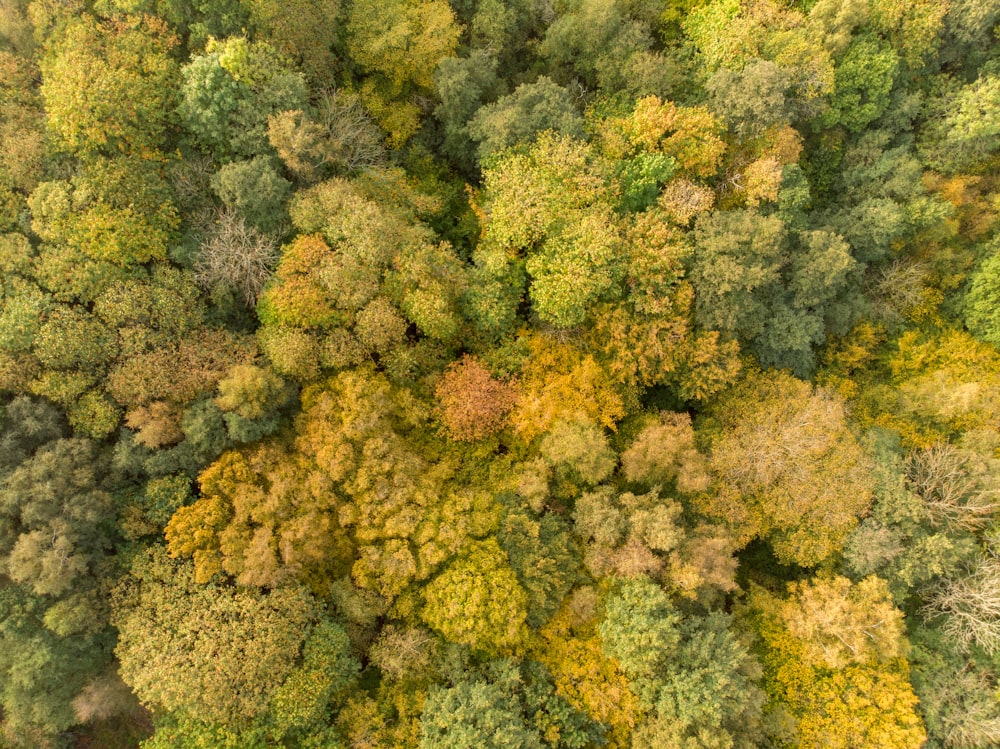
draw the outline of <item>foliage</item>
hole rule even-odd
[[[468,122],[467,131],[471,139],[479,143],[478,154],[481,163],[487,163],[490,156],[513,146],[533,141],[539,133],[549,130],[576,137],[582,136],[582,119],[575,109],[570,92],[543,75],[535,83],[521,85],[512,93],[491,104],[481,107]]]
[[[49,126],[70,151],[88,153],[100,150],[112,152],[130,149],[141,151],[157,147],[163,137],[176,92],[177,65],[170,53],[178,42],[162,19],[149,15],[126,16],[104,21],[85,15],[60,34],[42,64],[43,84],[41,92],[46,104]]]
[[[858,661],[833,669],[822,654],[818,666],[808,655],[811,646],[789,629],[789,623],[800,622],[824,626],[813,618],[809,604],[803,605],[802,593],[811,596],[815,590],[798,588],[798,594],[784,602],[760,590],[754,592],[755,617],[764,648],[765,688],[768,694],[769,729],[779,741],[805,747],[831,746],[846,747],[872,744],[890,747],[917,747],[923,745],[926,735],[920,716],[915,710],[917,699],[909,682],[906,660],[892,655],[903,651],[900,626],[882,642],[890,647],[887,651],[857,651]],[[815,612],[825,614],[838,610],[848,616],[841,621],[851,629],[865,623],[854,618],[843,607],[845,594],[851,597],[851,586],[839,583],[842,592],[822,604]],[[885,596],[874,590],[876,598]],[[830,632],[837,635],[839,627]]]
[[[830,393],[815,390],[808,384],[783,373],[751,374],[715,406],[713,430],[717,436],[712,445],[709,465],[718,483],[702,502],[703,510],[724,520],[744,542],[757,535],[768,538],[780,560],[806,566],[816,564],[837,551],[871,502],[873,489],[867,459],[846,423],[843,402]]]
[[[507,415],[513,407],[516,399],[516,391],[509,385],[493,378],[489,370],[473,357],[467,357],[459,362],[449,366],[437,387],[436,393],[442,410],[442,417],[451,438],[461,440],[474,440],[483,438],[503,427]]]
[[[309,702],[300,692],[309,689],[305,681],[314,670],[325,683],[312,701],[341,690],[359,665],[344,653],[348,643],[333,623],[325,623],[314,600],[303,590],[292,587],[275,590],[265,595],[250,589],[196,583],[190,565],[171,562],[162,551],[154,548],[136,557],[128,580],[118,589],[114,603],[114,620],[120,634],[116,650],[123,677],[143,702],[236,728],[265,714],[273,701],[277,720],[289,726],[307,718],[289,714],[288,700],[301,701],[296,710],[307,710]]]
[[[10,0],[0,4],[0,746],[11,747],[394,749],[445,747],[744,749],[760,746],[982,749],[998,744],[1000,389],[996,237],[1000,224],[997,4],[994,0]]]
[[[180,100],[177,111],[184,126],[192,135],[196,143],[223,161],[253,157],[267,151],[267,117],[280,111],[302,109],[306,96],[306,87],[302,74],[294,71],[278,52],[265,42],[250,42],[240,36],[220,41],[211,40],[203,54],[195,57],[181,69]]]
[[[426,606],[421,614],[424,621],[449,639],[489,653],[508,652],[517,647],[522,634],[521,629],[527,616],[527,598],[508,562],[507,556],[493,540],[474,542],[425,588]]]

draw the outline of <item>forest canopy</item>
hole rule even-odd
[[[989,749],[1000,735],[1000,0],[2,0],[0,13],[0,749]]]

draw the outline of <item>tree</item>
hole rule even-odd
[[[943,615],[942,632],[966,648],[973,643],[992,656],[1000,650],[1000,600],[997,595],[997,581],[1000,577],[1000,561],[991,550],[974,561],[966,574],[952,577],[941,582],[930,597],[924,612],[933,615]]]
[[[436,689],[429,694],[421,718],[420,749],[456,749],[473,745],[499,749],[540,749],[544,746],[538,733],[526,725],[516,698],[505,690],[501,684],[480,683],[462,683],[448,689]]]
[[[695,444],[695,437],[689,414],[661,412],[656,420],[652,421],[640,431],[633,442],[621,455],[622,473],[627,481],[666,487],[674,485],[679,492],[688,493],[706,490],[710,481],[704,456],[699,453]]]
[[[843,668],[848,664],[892,660],[905,655],[903,615],[892,603],[886,583],[878,577],[870,576],[854,584],[845,577],[835,577],[827,580],[818,578],[801,583],[789,583],[791,597],[780,613],[790,634],[802,642],[802,658],[813,665],[834,669]]]
[[[271,0],[244,0],[244,4],[262,37],[291,60],[305,73],[313,84],[328,86],[333,83],[338,63],[333,51],[337,38],[336,30],[341,13],[341,3],[337,0],[301,0],[293,4]]]
[[[111,515],[111,496],[100,486],[96,449],[92,442],[80,439],[63,439],[49,443],[21,464],[0,483],[0,558],[5,574],[13,580],[31,587],[37,595],[59,596],[79,587],[88,576],[95,574],[109,542],[102,527]]]
[[[593,587],[584,587],[577,590],[567,599],[557,615],[540,631],[540,637],[533,655],[549,669],[555,686],[571,705],[605,726],[609,746],[629,746],[632,731],[646,710],[634,692],[619,663],[614,657],[606,655],[596,628],[598,599]]]
[[[826,614],[846,602],[842,595],[802,608],[795,598],[783,602],[759,589],[755,589],[752,600],[754,623],[761,636],[763,646],[764,686],[769,698],[765,713],[770,732],[775,739],[803,747],[852,747],[873,745],[915,749],[926,742],[926,732],[916,708],[917,700],[909,680],[908,666],[904,658],[892,656],[905,650],[899,612],[889,615],[897,623],[887,629],[887,637],[876,641],[889,648],[856,650],[858,659],[832,669],[821,648],[817,652],[815,639],[804,641],[788,629],[788,622],[808,638],[827,638],[827,631],[819,620],[803,628],[804,623],[811,620],[810,611]],[[832,631],[843,633],[843,623],[849,623],[849,629],[875,621],[863,605],[845,620]],[[819,590],[808,586],[797,590],[809,596]],[[885,597],[885,590],[876,592],[876,599]],[[866,641],[866,636],[858,631],[860,644]],[[850,598],[849,587],[841,583],[843,590]]]
[[[436,393],[442,412],[442,418],[450,436],[454,439],[466,441],[481,439],[503,428],[507,415],[514,406],[517,392],[511,384],[495,379],[489,370],[476,358],[466,355],[461,361],[450,364],[437,386]]]
[[[724,747],[756,747],[762,736],[761,710],[765,697],[758,683],[762,670],[752,652],[733,630],[731,617],[714,611],[707,616],[686,618],[680,625],[681,641],[661,672],[659,693],[655,701],[653,715],[635,731],[633,741],[648,746],[679,746],[712,749]]]
[[[454,55],[460,32],[452,10],[443,0],[416,2],[412,0],[362,0],[351,5],[346,27],[348,53],[367,75],[360,91],[363,101],[389,136],[390,144],[401,146],[417,129],[418,109],[406,100],[413,93],[432,91],[434,72],[440,60]]]
[[[585,543],[585,563],[595,577],[605,577],[610,574],[632,576],[645,574],[657,577],[666,576],[668,555],[678,547],[684,536],[684,531],[679,522],[681,508],[678,503],[661,498],[656,489],[639,496],[627,492],[616,495],[609,487],[600,487],[594,491],[583,494],[576,502],[574,517],[574,531]]]
[[[1000,710],[992,696],[995,691],[996,679],[996,667],[986,659],[965,651],[940,630],[924,626],[911,627],[913,680],[930,739],[946,747],[987,747],[996,742],[1000,733]]]
[[[223,165],[211,180],[212,188],[228,210],[243,218],[254,227],[265,233],[278,231],[287,221],[286,205],[291,193],[291,184],[280,175],[273,158],[257,157],[248,161],[238,161]]]
[[[610,194],[602,172],[607,167],[585,143],[548,132],[525,154],[513,152],[503,157],[483,173],[489,219],[473,260],[492,281],[504,278],[513,258],[524,257],[524,267],[531,280],[528,293],[539,319],[563,329],[581,325],[595,301],[620,295],[621,237],[609,200]]]
[[[24,394],[16,397],[4,406],[0,422],[0,476],[4,476],[33,455],[35,451],[50,441],[66,436],[64,421],[56,408],[45,400],[34,400]]]
[[[616,465],[616,457],[609,445],[603,430],[587,417],[556,421],[543,437],[539,446],[541,454],[550,465],[556,470],[557,476],[580,481],[589,485],[595,485],[609,477]]]
[[[475,745],[498,749],[541,749],[546,746],[561,749],[581,749],[600,741],[602,737],[597,726],[570,706],[562,696],[556,694],[544,669],[537,662],[525,661],[519,666],[511,661],[500,660],[489,663],[482,678],[468,676],[447,688],[435,687],[430,690],[421,713],[419,743],[420,749],[456,749]]]
[[[952,577],[960,570],[963,561],[975,555],[976,541],[963,524],[952,522],[950,515],[932,514],[931,504],[939,502],[938,485],[954,500],[961,500],[961,495],[974,490],[979,480],[973,471],[974,461],[954,448],[940,447],[918,449],[905,458],[897,441],[883,432],[873,446],[875,497],[871,510],[847,540],[844,551],[845,562],[852,576],[862,577],[876,574],[888,584],[895,600],[901,605],[942,578]],[[940,460],[957,454],[962,455],[962,463]],[[935,470],[938,466],[947,469],[942,472]]]
[[[619,581],[605,602],[605,615],[598,628],[603,649],[620,663],[623,671],[636,686],[638,695],[649,700],[654,698],[658,685],[660,670],[676,649],[681,637],[678,628],[681,618],[664,591],[646,576],[635,576]]]
[[[970,451],[965,451],[948,444],[939,444],[912,452],[908,460],[908,485],[923,501],[933,525],[971,531],[975,531],[983,527],[999,508],[993,500],[992,477],[986,467],[976,465],[976,456]]]
[[[770,60],[755,60],[739,71],[722,68],[713,75],[707,85],[713,113],[720,117],[729,131],[742,138],[749,139],[759,136],[772,127],[787,121],[792,113],[785,93],[791,84],[791,75]]]
[[[537,520],[524,511],[509,511],[498,533],[499,542],[507,554],[511,565],[528,597],[526,624],[538,629],[554,614],[572,587],[577,577],[579,565],[579,553],[570,536],[569,527],[554,514],[547,514]]]
[[[493,539],[471,542],[467,548],[424,588],[426,604],[421,614],[423,620],[453,642],[464,644],[487,653],[510,652],[518,647],[523,636],[522,630],[526,619],[528,598],[509,564],[507,555]]]
[[[510,417],[511,425],[524,440],[529,441],[548,431],[560,420],[568,422],[580,421],[582,417],[605,428],[614,429],[617,421],[625,414],[624,402],[616,382],[594,357],[569,344],[560,343],[556,338],[535,334],[526,341],[528,356],[522,365],[519,380],[519,396],[515,408]],[[598,456],[597,466],[608,463],[606,457]]]
[[[852,132],[859,132],[883,114],[889,105],[889,98],[899,66],[899,58],[893,49],[875,36],[862,35],[855,38],[836,67],[834,91],[831,96],[831,110],[820,118],[820,122],[827,127],[839,124]]]
[[[780,281],[780,271],[785,255],[783,248],[786,234],[782,221],[775,216],[765,217],[750,211],[718,212],[700,218],[696,228],[697,247],[691,271],[696,290],[696,317],[703,326],[739,334],[746,340],[751,340],[761,335],[770,316],[767,312],[767,300],[773,296]]]
[[[893,384],[903,396],[894,408],[901,414],[905,414],[916,428],[914,432],[924,431],[920,444],[929,446],[941,438],[978,428],[995,424],[1000,416],[993,408],[996,373],[1000,372],[1000,358],[991,345],[980,342],[964,331],[946,328],[931,334],[921,334],[914,331],[906,331],[897,339],[897,352],[892,359]]]
[[[873,485],[868,459],[847,426],[842,400],[783,373],[753,374],[716,403],[713,413],[717,425],[709,459],[711,470],[722,483],[700,503],[705,512],[725,520],[741,539],[748,540],[757,534],[769,539],[779,559],[805,566],[816,564],[837,551],[871,502]]]
[[[183,124],[193,137],[196,143],[223,161],[254,157],[267,152],[267,124],[269,116],[282,111],[304,109],[306,90],[303,74],[294,71],[282,55],[265,42],[250,42],[240,36],[220,41],[210,40],[204,54],[193,57],[181,70],[180,102],[177,110]]]
[[[435,91],[440,101],[434,109],[434,116],[441,124],[443,131],[442,152],[453,160],[465,170],[471,172],[476,166],[475,147],[467,127],[469,122],[486,101],[496,99],[503,90],[503,85],[497,74],[498,62],[494,54],[477,49],[467,57],[449,57],[441,60],[434,76]]]
[[[290,243],[276,269],[274,282],[264,291],[257,311],[263,325],[264,348],[282,375],[294,372],[275,360],[280,357],[302,373],[315,372],[319,365],[336,368],[357,364],[373,353],[390,360],[408,346],[407,327],[411,322],[429,339],[451,343],[462,331],[457,300],[465,288],[465,271],[450,244],[435,242],[431,230],[417,221],[405,201],[421,199],[404,183],[391,183],[396,175],[388,175],[382,186],[396,188],[377,204],[370,193],[379,187],[360,179],[355,182],[334,178],[298,194],[291,208],[293,221],[304,234]],[[327,337],[321,351],[315,336],[322,331]],[[301,353],[289,357],[293,338]],[[306,348],[313,349],[309,358],[301,355]],[[268,336],[275,335],[275,343],[268,343]],[[311,360],[308,370],[302,363]]]
[[[289,579],[308,579],[323,570],[344,566],[349,548],[335,516],[336,504],[320,490],[304,494],[296,488],[308,480],[308,466],[297,466],[291,456],[276,446],[265,444],[246,452],[226,452],[200,475],[201,499],[177,510],[166,527],[166,539],[172,556],[192,557],[197,582],[206,582],[223,569],[243,584],[271,587]]]
[[[122,676],[144,704],[236,728],[265,715],[274,703],[289,726],[297,721],[280,707],[301,689],[298,683],[312,669],[326,682],[312,699],[341,690],[358,664],[344,652],[347,644],[334,623],[325,623],[313,598],[301,588],[286,587],[263,594],[248,588],[196,583],[190,564],[171,562],[162,550],[154,547],[136,556],[130,575],[115,594],[113,620],[120,633],[116,650]],[[309,701],[302,702],[299,708],[308,711]]]
[[[570,93],[547,77],[541,76],[533,83],[520,84],[512,93],[478,109],[468,121],[467,128],[468,135],[479,144],[478,155],[480,164],[488,162],[489,157],[511,147],[532,142],[538,134],[549,130],[565,135],[578,138],[583,137],[582,119],[574,106]]]
[[[210,235],[201,247],[195,266],[196,279],[201,286],[211,290],[219,287],[230,288],[239,293],[248,307],[253,307],[279,259],[277,244],[271,237],[258,231],[253,225],[248,226],[244,217],[233,210],[226,210],[219,213]]]
[[[96,617],[93,610],[86,612],[91,628],[64,636],[43,625],[51,601],[43,597],[31,595],[23,586],[7,583],[0,587],[0,681],[0,704],[4,709],[3,738],[15,746],[42,746],[81,721],[73,704],[91,679],[98,677],[111,666],[113,639],[108,631],[100,632],[106,624],[106,617]]]
[[[696,247],[689,264],[696,293],[695,318],[702,327],[721,330],[750,345],[763,365],[790,368],[798,374],[807,374],[814,366],[813,346],[824,339],[825,323],[822,313],[846,292],[857,266],[850,254],[850,246],[837,235],[827,231],[806,231],[790,237],[787,228],[777,215],[764,216],[753,210],[715,211],[698,219],[695,231]],[[790,238],[795,248],[794,254],[788,252]]]
[[[1000,254],[991,254],[983,263],[973,276],[965,300],[965,321],[969,330],[979,339],[1000,346],[1000,321],[997,317],[997,303],[1000,299]]]
[[[547,27],[539,50],[560,80],[580,79],[587,87],[596,88],[608,93],[627,92],[631,94],[665,94],[675,79],[668,57],[653,51],[654,42],[647,24],[634,18],[626,4],[602,2],[598,0],[579,0],[568,5]]]
[[[157,147],[162,139],[174,101],[177,67],[170,54],[178,41],[162,20],[150,15],[126,16],[103,22],[86,14],[59,34],[42,64],[43,82],[41,92],[45,101],[49,126],[69,150],[84,154],[102,151],[144,150]]]
[[[333,173],[348,174],[380,165],[386,156],[381,132],[369,113],[365,110],[357,94],[341,89],[321,94],[314,111],[287,110],[273,115],[268,119],[268,140],[289,171],[299,179],[309,184]]]

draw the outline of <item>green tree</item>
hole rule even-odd
[[[551,131],[578,138],[583,136],[583,121],[575,107],[570,93],[547,77],[541,76],[533,83],[521,84],[510,94],[480,108],[467,121],[466,131],[471,139],[478,143],[478,156],[480,164],[486,162],[490,156],[516,145],[533,141],[540,132]]]
[[[941,104],[943,109],[927,126],[929,145],[927,154],[932,165],[948,173],[979,173],[988,168],[1000,143],[1000,77],[989,75],[983,75],[973,82],[950,92]]]
[[[820,118],[820,122],[827,127],[839,124],[852,132],[860,132],[884,113],[889,104],[889,98],[899,66],[899,59],[895,51],[876,36],[863,35],[855,38],[836,67],[834,91],[831,96],[831,110]]]
[[[526,724],[516,697],[508,692],[502,684],[484,682],[464,682],[450,688],[433,690],[428,696],[421,718],[420,749],[457,749],[470,746],[480,746],[492,749],[540,749],[544,746],[539,735]]]
[[[547,514],[537,520],[524,511],[510,511],[507,515],[498,533],[498,540],[505,551],[522,587],[528,595],[527,624],[538,629],[554,614],[576,581],[579,565],[579,552],[571,538],[568,526],[554,515]]]
[[[51,441],[65,436],[66,427],[62,418],[57,409],[46,400],[34,400],[27,396],[22,395],[16,397],[4,406],[0,420],[0,476],[4,476],[34,454],[36,450]]]
[[[801,375],[808,374],[815,365],[813,349],[825,336],[824,311],[849,290],[857,265],[850,253],[850,247],[837,235],[827,231],[805,231],[791,237],[781,219],[775,215],[765,216],[750,210],[716,211],[699,219],[695,232],[696,249],[690,262],[691,276],[696,292],[695,317],[702,327],[724,331],[750,346],[763,365],[789,368]]]
[[[488,653],[510,652],[520,644],[527,615],[528,597],[510,566],[507,555],[493,539],[474,542],[425,587],[424,592],[426,603],[421,615],[426,623],[439,631],[448,639]]]
[[[62,636],[44,625],[51,599],[33,595],[24,587],[6,582],[0,589],[0,678],[0,703],[4,711],[4,738],[16,746],[43,746],[56,739],[58,734],[81,722],[73,702],[92,679],[97,679],[111,664],[113,639],[109,631],[99,632],[104,626],[90,610],[85,615],[90,621],[91,629]]]
[[[416,2],[412,0],[362,0],[351,4],[346,26],[347,49],[352,59],[367,74],[360,91],[365,104],[388,134],[391,145],[401,145],[417,130],[419,111],[408,99],[413,94],[432,91],[434,71],[442,59],[454,56],[460,32],[452,10],[443,0]]]
[[[1000,346],[1000,320],[997,316],[1000,305],[1000,254],[990,254],[972,277],[965,299],[965,320],[968,328],[978,339]]]
[[[434,110],[435,118],[440,122],[443,132],[442,152],[467,172],[472,172],[476,167],[475,147],[468,129],[469,122],[486,101],[494,99],[503,91],[503,85],[497,73],[498,63],[494,55],[482,50],[475,50],[467,57],[449,57],[441,60],[435,73],[434,80],[435,92],[440,100]]]
[[[732,617],[716,612],[707,616],[686,618],[680,625],[681,641],[660,672],[661,683],[652,714],[644,725],[637,727],[632,741],[648,746],[678,746],[711,749],[726,747],[743,747],[747,749],[758,746],[763,734],[761,712],[765,696],[758,684],[762,670],[755,657],[733,629]]]
[[[987,499],[978,490],[978,478],[972,469],[976,461],[953,446],[942,445],[915,451],[905,460],[896,440],[881,432],[873,446],[875,498],[870,512],[848,538],[844,551],[846,565],[852,574],[860,577],[876,574],[886,581],[896,601],[902,605],[914,594],[944,577],[956,573],[964,560],[973,556],[976,543],[968,528],[961,525],[962,515],[954,516],[965,500]],[[943,516],[932,511],[932,506],[943,501],[949,509]],[[977,513],[971,513],[966,518],[972,521]]]
[[[996,690],[997,678],[995,665],[986,659],[965,651],[938,629],[925,626],[910,627],[913,650],[911,657],[913,685],[920,700],[920,707],[926,723],[931,745],[950,747],[987,747],[996,742],[1000,733],[1000,708],[993,696]]]
[[[8,577],[33,589],[36,594],[58,596],[68,592],[96,571],[109,542],[102,526],[111,516],[111,497],[100,485],[97,452],[92,442],[80,439],[63,439],[47,444],[8,475],[0,485],[0,506],[2,513],[0,551],[4,572]]]
[[[609,93],[626,92],[635,95],[649,94],[663,95],[668,92],[674,78],[669,59],[654,50],[653,38],[647,25],[629,15],[629,4],[599,0],[577,0],[567,4],[559,15],[548,26],[539,50],[560,80],[570,79],[575,74],[589,87],[595,87]]]
[[[341,14],[341,4],[339,0],[300,0],[294,3],[282,2],[275,0],[241,0],[241,4],[246,7],[260,35],[301,69],[314,85],[329,86],[334,83],[338,64],[333,48],[338,40],[337,29]]]
[[[267,123],[270,116],[283,110],[303,110],[306,99],[306,84],[302,74],[294,70],[281,54],[265,42],[251,42],[242,37],[232,37],[222,41],[210,41],[204,54],[194,57],[181,70],[179,114],[183,125],[192,135],[196,143],[222,161],[258,156],[268,152]]]
[[[599,743],[602,737],[599,728],[557,694],[545,669],[538,662],[526,661],[519,665],[507,660],[489,662],[479,679],[470,674],[446,688],[435,687],[430,690],[421,712],[419,742],[420,749],[456,749],[475,745],[499,749],[540,749],[547,746],[556,749],[581,749]]]
[[[280,175],[273,160],[267,157],[258,157],[248,161],[232,162],[221,167],[211,180],[212,188],[226,207],[235,213],[242,216],[253,226],[264,232],[274,232],[287,222],[286,204],[291,194],[291,184]]]
[[[484,179],[490,219],[474,256],[477,265],[495,284],[508,275],[512,266],[520,266],[510,258],[521,256],[531,281],[528,292],[536,313],[543,321],[566,329],[582,324],[595,301],[619,294],[621,238],[609,201],[609,190],[601,170],[606,166],[586,144],[565,136],[545,133],[527,153],[509,153],[485,172]]]
[[[84,154],[100,151],[144,150],[157,147],[163,138],[176,91],[177,66],[170,53],[178,42],[162,20],[150,15],[128,16],[102,21],[86,14],[59,34],[42,62],[43,82],[41,92],[45,102],[49,126],[68,150]]]
[[[604,618],[598,626],[602,647],[607,654],[615,658],[631,681],[636,684],[640,696],[652,701],[658,687],[660,670],[677,649],[681,636],[678,628],[682,618],[661,587],[644,575],[622,579],[616,584],[604,604]]]
[[[129,577],[115,593],[113,620],[120,634],[116,650],[122,676],[145,704],[236,728],[265,715],[275,700],[282,706],[306,687],[298,682],[309,679],[304,671],[317,670],[325,685],[310,699],[321,700],[343,688],[357,669],[357,663],[345,653],[346,641],[336,633],[336,625],[325,624],[314,599],[301,588],[285,587],[264,595],[252,589],[196,582],[190,564],[170,561],[161,549],[154,547],[136,555]],[[287,713],[290,706],[280,708],[288,727],[299,719]],[[298,706],[308,713],[308,700]]]
[[[786,97],[786,93],[791,83],[791,76],[771,60],[755,60],[738,72],[724,68],[714,74],[707,85],[712,111],[722,119],[729,131],[742,138],[753,138],[761,135],[769,128],[787,121],[792,113],[792,107]]]

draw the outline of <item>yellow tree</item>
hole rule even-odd
[[[49,126],[68,150],[84,153],[133,149],[139,151],[155,148],[162,139],[176,93],[177,63],[169,54],[178,41],[161,19],[149,15],[127,16],[101,21],[84,14],[58,37],[42,64],[43,84],[41,90],[46,106]]]
[[[910,683],[901,613],[892,606],[885,582],[873,577],[853,586],[844,578],[808,581],[790,586],[790,597],[783,600],[758,588],[750,595],[751,620],[761,637],[765,688],[770,701],[764,710],[772,740],[776,745],[812,749],[857,749],[874,746],[890,749],[918,749],[927,738],[917,707],[917,698]]]
[[[873,491],[870,462],[849,429],[842,399],[782,372],[752,373],[714,405],[706,434],[712,437],[710,467],[716,478],[714,489],[700,499],[701,510],[729,525],[744,543],[757,536],[768,539],[780,560],[810,566],[834,554],[870,504]]]
[[[351,4],[346,27],[348,51],[351,57],[367,74],[361,86],[361,94],[366,105],[388,134],[391,144],[401,146],[416,130],[419,124],[419,110],[410,99],[415,94],[433,91],[433,75],[439,61],[455,54],[460,33],[453,11],[444,0],[360,0]]]

